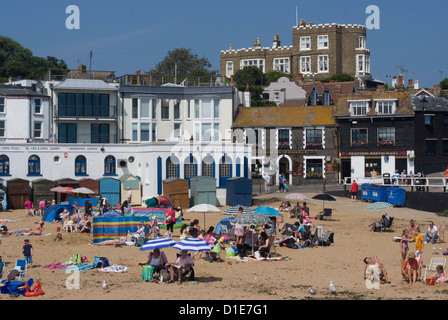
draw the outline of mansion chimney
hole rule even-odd
[[[273,48],[279,48],[280,46],[280,42],[279,35],[277,34],[274,35]]]

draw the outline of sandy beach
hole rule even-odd
[[[409,219],[413,219],[420,225],[423,234],[429,222],[446,223],[447,219],[432,213],[397,207],[378,212],[365,210],[369,203],[338,197],[336,202],[326,202],[325,207],[333,208],[333,218],[329,220],[313,220],[314,226],[322,226],[324,230],[331,229],[334,233],[334,242],[331,246],[300,249],[293,249],[276,246],[276,252],[285,259],[281,261],[239,261],[221,254],[224,261],[211,263],[196,256],[195,262],[196,284],[186,281],[179,285],[175,283],[150,283],[141,281],[142,267],[137,264],[146,261],[149,251],[141,251],[138,247],[90,246],[92,237],[88,234],[63,233],[63,242],[55,243],[57,224],[45,223],[43,231],[51,235],[28,237],[34,249],[33,266],[27,270],[27,277],[40,280],[45,294],[37,297],[11,297],[7,294],[0,295],[1,300],[83,300],[87,298],[91,300],[258,300],[301,300],[305,299],[334,300],[446,300],[448,296],[448,284],[428,286],[421,282],[411,285],[402,281],[400,270],[400,254],[399,243],[393,241],[394,236],[400,236],[403,229],[409,227]],[[74,274],[61,270],[51,270],[42,267],[51,264],[69,261],[71,254],[86,256],[92,263],[95,256],[106,256],[111,263],[128,267],[127,273],[101,272],[96,269],[79,272],[79,288],[70,288],[66,281]],[[363,257],[377,256],[387,270],[391,283],[381,285],[379,289],[368,289],[365,282]],[[6,264],[4,278],[7,270],[13,267],[16,259],[22,259],[23,236],[3,236],[0,248],[0,254]],[[23,209],[0,214],[0,220],[16,220],[12,222],[3,222],[9,229],[34,228],[34,224],[40,217],[27,217]],[[379,218],[384,211],[394,218],[393,232],[370,232],[368,225]],[[441,257],[442,250],[447,250],[447,243],[438,243],[433,245],[429,243],[423,247],[423,264],[429,263],[431,257]],[[206,226],[214,226],[228,215],[213,213],[206,215]],[[307,200],[311,218],[322,210],[322,201]],[[277,207],[285,194],[273,193],[262,197],[272,199],[268,206]],[[184,213],[185,223],[197,218],[203,226],[203,213]],[[174,262],[178,250],[166,247],[165,252],[170,262]],[[331,280],[339,293],[333,296],[328,289]],[[107,291],[101,287],[104,279],[110,287]],[[285,223],[295,223],[294,219],[285,216]],[[173,240],[179,240],[179,228],[174,233]],[[317,293],[311,296],[308,291],[311,285]],[[415,251],[415,242],[410,242],[410,252]],[[304,193],[310,200],[315,193]],[[219,207],[224,211],[227,207]]]

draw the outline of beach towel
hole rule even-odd
[[[154,273],[155,267],[151,265],[144,265],[142,271],[142,281],[151,281]]]
[[[99,268],[98,270],[102,272],[109,272],[122,273],[126,273],[128,269],[127,267],[123,266],[115,265],[110,266],[105,268]]]

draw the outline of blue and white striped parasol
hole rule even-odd
[[[157,249],[164,248],[172,246],[176,244],[176,241],[173,240],[169,238],[164,237],[160,237],[158,238],[152,239],[147,241],[140,249],[141,251]]]
[[[223,214],[228,215],[236,215],[239,211],[240,206],[242,209],[243,207],[243,213],[248,213],[253,212],[253,209],[249,208],[251,207],[237,205],[235,206],[233,206],[224,211]]]
[[[208,251],[212,249],[213,247],[207,242],[201,239],[195,238],[185,238],[187,239],[182,240],[174,245],[173,248],[183,251]]]

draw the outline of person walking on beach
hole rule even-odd
[[[33,261],[32,262],[33,252],[33,248],[31,244],[29,243],[29,239],[25,239],[24,242],[23,250],[22,251],[24,256],[24,260],[25,260],[27,265],[31,265]]]
[[[406,260],[407,254],[409,249],[408,242],[407,234],[407,230],[403,230],[402,235],[400,242],[401,261],[402,265]]]
[[[357,197],[358,187],[358,183],[357,185],[356,180],[353,180],[352,185],[351,183],[351,188],[350,193],[351,191],[351,197],[353,203],[356,199]]]

